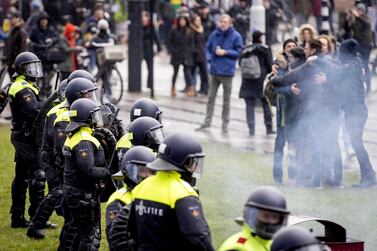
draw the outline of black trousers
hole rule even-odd
[[[183,65],[184,75],[185,82],[186,88],[192,85],[192,78],[191,67],[189,66]],[[175,86],[178,73],[180,65],[173,65],[173,71],[174,69],[172,80],[172,86]]]
[[[11,141],[15,148],[15,176],[12,183],[11,193],[12,195],[12,205],[11,207],[12,219],[24,218],[26,195],[27,189],[29,189],[29,196],[30,204],[28,212],[30,217],[33,217],[40,203],[43,199],[44,193],[44,173],[38,164],[37,158],[38,154],[38,147],[31,136],[27,137],[23,131],[12,131],[11,137]]]
[[[194,67],[192,67],[191,75],[194,76],[197,67],[199,69],[200,83],[200,92],[207,93],[208,91],[208,83],[209,79],[208,74],[207,62],[203,61],[204,62],[194,62]]]
[[[148,88],[152,88],[154,83],[154,62],[153,57],[144,57],[145,62],[146,62],[148,73],[147,82],[147,86]]]
[[[256,99],[258,98],[252,97],[248,98],[245,98],[246,108],[246,115],[247,123],[249,130],[250,135],[255,133],[255,109]],[[269,105],[266,99],[264,98],[260,98],[261,101],[264,114],[264,122],[267,129],[270,128],[272,129],[272,116]]]
[[[357,112],[353,112],[345,111],[345,122],[346,128],[349,134],[352,146],[354,150],[358,161],[360,166],[361,178],[362,180],[375,179],[375,172],[372,167],[368,154],[364,146],[363,141],[363,134],[366,121],[368,116],[368,112],[366,106]]]
[[[98,250],[100,246],[100,241],[101,237],[100,232],[100,206],[98,198],[91,193],[86,193],[76,188],[69,186],[63,186],[64,194],[64,201],[67,211],[63,214],[68,214],[67,217],[70,221],[65,223],[61,233],[59,250],[65,250],[71,248],[75,249],[76,244],[78,246],[78,250]],[[66,246],[71,244],[71,247]]]

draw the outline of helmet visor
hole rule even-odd
[[[96,90],[93,90],[86,92],[82,94],[82,98],[87,98],[91,100],[98,106],[100,105],[100,103],[97,92],[94,91]]]
[[[138,184],[143,180],[152,174],[151,170],[147,168],[145,164],[137,163],[133,161],[127,161],[126,166],[126,173],[127,177],[131,179],[136,184]]]
[[[265,239],[271,239],[274,233],[278,231],[282,227],[286,225],[287,221],[288,214],[262,209],[256,208],[257,207],[245,206],[244,218],[246,223],[254,230],[256,234]]]
[[[91,115],[92,123],[93,126],[96,127],[103,127],[104,123],[103,122],[101,110],[99,108],[95,110],[94,110]]]
[[[155,127],[151,129],[148,133],[151,141],[152,142],[156,144],[161,144],[165,138],[165,134],[164,134],[162,125]]]
[[[193,156],[189,156],[188,162],[186,166],[186,170],[187,170],[191,173],[193,178],[200,179],[201,177],[204,165],[204,155],[197,155]]]
[[[33,62],[25,64],[24,67],[25,75],[29,77],[38,78],[44,77],[43,76],[43,72],[42,63],[39,61],[35,61],[37,62]]]

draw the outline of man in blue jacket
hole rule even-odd
[[[230,100],[232,85],[232,80],[235,73],[235,68],[237,60],[243,47],[243,41],[241,35],[233,28],[230,16],[226,14],[221,16],[220,25],[216,30],[212,32],[208,40],[206,48],[207,59],[209,60],[210,68],[211,80],[209,84],[207,107],[206,115],[204,123],[196,130],[203,130],[210,127],[212,119],[217,91],[220,85],[223,84],[223,100],[222,123],[222,129],[223,133],[227,133],[228,129],[230,108]]]

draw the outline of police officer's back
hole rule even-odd
[[[177,133],[169,135],[160,146],[157,159],[146,167],[157,171],[156,175],[150,176],[132,190],[133,200],[130,215],[129,231],[135,240],[139,250],[162,250],[166,251],[175,250],[214,250],[211,243],[211,236],[209,228],[205,219],[200,201],[196,192],[193,188],[186,180],[193,182],[193,177],[198,178],[201,173],[204,155],[200,144],[192,137]]]
[[[244,217],[243,215],[244,223],[241,232],[235,234],[230,237],[220,246],[219,251],[229,251],[233,250],[246,251],[263,251],[270,250],[271,242],[274,233],[287,223],[287,219],[289,212],[286,208],[286,202],[284,196],[275,188],[267,186],[259,187],[251,194],[246,202],[244,209]]]

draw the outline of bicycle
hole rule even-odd
[[[122,98],[124,89],[124,85],[122,76],[118,68],[118,62],[123,61],[126,56],[126,51],[125,46],[121,45],[116,45],[112,46],[108,46],[97,49],[97,59],[98,71],[95,75],[96,83],[97,81],[98,90],[100,90],[100,102],[103,104],[106,98],[111,104],[118,104]]]

